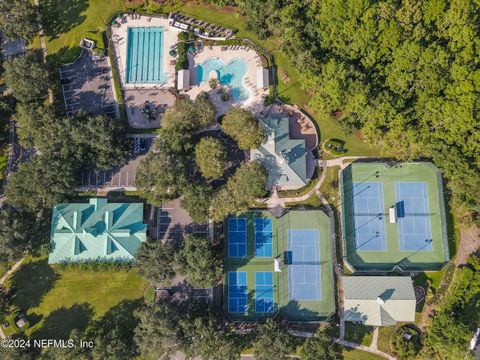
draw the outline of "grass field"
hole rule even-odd
[[[385,352],[386,353],[390,353],[391,351],[391,338],[394,333],[401,325],[400,323],[394,326],[383,326],[379,328],[379,331],[377,343],[377,348],[381,351]]]
[[[378,355],[377,355],[367,352],[360,350],[354,349],[356,350],[349,349],[345,349],[343,353],[344,356],[344,360],[383,360],[384,358]]]
[[[372,339],[373,327],[358,324],[354,324],[350,322],[346,322],[345,335],[345,340],[355,343],[367,346],[370,346]]]
[[[336,166],[334,167],[328,167],[326,171],[326,176],[319,190],[320,192],[332,206],[338,206],[339,202],[338,194],[339,178],[338,179],[340,167]]]
[[[342,172],[343,190],[344,194],[343,211],[344,241],[346,245],[346,252],[348,260],[352,266],[358,270],[380,270],[391,271],[396,265],[405,270],[437,270],[445,263],[448,253],[448,241],[446,227],[446,220],[442,185],[438,170],[429,163],[403,163],[393,167],[388,167],[383,163],[354,163]],[[428,216],[430,228],[431,249],[425,249],[422,241],[419,249],[403,249],[400,245],[401,240],[399,223],[390,223],[388,219],[389,208],[397,203],[396,192],[396,183],[421,182],[426,184],[427,213],[422,216]],[[358,249],[355,242],[354,203],[354,197],[359,195],[353,193],[353,183],[366,184],[368,188],[379,182],[383,187],[383,202],[379,206],[383,223],[379,229],[385,233],[385,249]],[[367,204],[376,203],[382,199],[366,197],[368,203],[359,203],[364,213],[369,211]],[[418,230],[414,227],[406,229],[421,234],[422,229]],[[369,234],[371,239],[375,238],[375,234]],[[417,203],[419,198],[414,198]]]
[[[140,3],[125,5],[125,1],[119,0],[40,0],[42,12],[42,17],[47,43],[47,50],[51,63],[56,64],[74,61],[80,52],[78,45],[81,38],[87,37],[96,41],[99,48],[103,47],[103,32],[107,30],[108,23],[116,13],[125,11],[138,10]],[[319,116],[308,109],[307,105],[311,96],[303,90],[299,79],[300,75],[291,63],[289,58],[282,53],[280,49],[281,42],[277,39],[259,39],[253,32],[246,29],[245,19],[232,8],[214,8],[192,2],[173,6],[165,6],[161,7],[154,5],[153,12],[166,14],[171,11],[175,11],[190,15],[209,22],[238,30],[235,36],[250,39],[274,55],[276,64],[279,72],[287,74],[289,79],[288,83],[280,80],[278,84],[278,92],[281,99],[285,102],[298,105],[310,113],[316,120],[320,131],[321,139],[336,138],[346,141],[345,146],[349,154],[368,155],[379,155],[379,150],[366,144],[359,139],[358,135],[346,134],[332,118]]]
[[[32,258],[25,261],[8,282],[13,291],[13,302],[16,307],[26,313],[31,326],[25,333],[34,337],[55,338],[66,337],[73,328],[84,329],[91,321],[99,318],[112,308],[123,300],[134,300],[142,298],[146,285],[135,270],[112,272],[83,272],[63,270],[48,265],[46,258]]]

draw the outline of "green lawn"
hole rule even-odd
[[[348,349],[346,348],[343,353],[344,357],[345,360],[383,360],[384,358],[378,355],[377,355],[367,352],[360,350],[354,349],[356,350]]]
[[[345,335],[345,340],[355,343],[367,346],[370,346],[372,338],[373,327],[364,325],[354,324],[350,322],[346,322]]]
[[[331,206],[335,206],[339,204],[338,188],[339,184],[339,177],[338,179],[340,167],[336,166],[334,167],[328,167],[327,170],[326,176],[319,190],[330,204]]]
[[[381,351],[385,352],[386,353],[390,353],[391,351],[391,337],[399,326],[402,326],[397,324],[396,326],[385,326],[379,327],[379,333],[377,343],[377,348]]]
[[[116,0],[40,0],[43,21],[47,44],[47,50],[51,63],[56,64],[73,61],[80,53],[78,45],[81,38],[86,37],[96,40],[99,47],[103,48],[102,34],[107,28],[109,22],[116,13],[139,8],[139,3],[124,5],[124,1]],[[237,30],[236,36],[250,39],[273,54],[279,72],[288,74],[289,79],[288,84],[279,79],[278,90],[280,98],[285,102],[299,105],[315,117],[320,129],[321,139],[336,138],[346,141],[347,154],[378,155],[379,149],[369,146],[360,140],[358,135],[348,134],[341,130],[334,120],[327,117],[321,118],[306,107],[311,96],[301,88],[298,71],[292,65],[289,58],[281,53],[280,48],[281,41],[274,39],[259,39],[253,32],[246,29],[245,19],[231,8],[214,8],[191,2],[185,4],[165,6],[160,8],[155,5],[154,11],[166,13],[175,11],[196,17],[203,20]]]
[[[146,285],[135,270],[112,272],[83,272],[63,270],[47,265],[47,258],[34,258],[26,260],[10,279],[8,284],[14,292],[13,301],[17,308],[26,311],[31,328],[26,331],[28,335],[48,337],[66,337],[73,328],[85,329],[91,320],[98,319],[110,309],[124,300],[132,301],[141,298],[144,292]]]

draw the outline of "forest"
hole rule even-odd
[[[479,32],[480,16],[478,1],[470,0],[380,1],[358,0],[236,0],[235,3],[247,17],[247,26],[261,38],[274,37],[281,40],[282,51],[286,53],[300,72],[302,87],[312,95],[308,107],[314,111],[321,129],[321,119],[333,118],[348,132],[359,132],[364,140],[401,160],[431,158],[443,171],[451,197],[452,207],[460,218],[480,223],[480,143],[479,99],[480,81]],[[213,0],[214,5],[232,4],[232,2]]]

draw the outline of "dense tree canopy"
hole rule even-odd
[[[316,360],[320,359],[325,360],[342,360],[343,358],[342,348],[331,339],[323,332],[318,332],[314,337],[307,339],[300,349],[300,358],[303,360]]]
[[[174,130],[185,133],[194,132],[202,128],[211,123],[214,119],[216,111],[206,92],[201,92],[194,101],[192,101],[186,98],[179,98],[172,107],[169,107],[162,118],[162,127],[169,130],[175,129]]]
[[[184,336],[181,340],[182,344],[182,348],[188,358],[193,358],[199,356],[203,359],[211,359],[234,360],[239,359],[244,343],[242,337],[236,335],[227,327],[218,318],[211,310],[200,307],[197,309],[193,305],[179,323],[180,327]]]
[[[152,150],[140,164],[136,177],[136,183],[144,198],[151,204],[159,206],[162,201],[179,196],[189,180],[194,179],[198,171],[192,156],[194,147],[193,134],[213,120],[215,115],[215,110],[207,95],[200,94],[195,101],[184,98],[179,98],[172,107],[168,108],[162,119],[162,127],[159,131],[159,137],[155,142]]]
[[[408,360],[415,359],[421,348],[420,336],[416,329],[407,326],[403,326],[396,330],[392,340],[392,346],[398,358],[402,360]],[[410,335],[410,339],[405,336],[406,334]]]
[[[158,286],[166,286],[170,285],[170,281],[176,273],[173,268],[174,250],[169,242],[163,243],[159,241],[150,240],[143,243],[136,253],[136,265],[141,276],[143,277],[153,285]]]
[[[153,150],[148,153],[145,159],[141,161],[136,174],[136,184],[143,197],[152,205],[160,206],[162,201],[179,196],[180,190],[187,184],[186,175],[186,162],[190,156],[173,152],[162,144],[165,144],[164,137],[160,137],[153,145]]]
[[[48,74],[44,64],[38,52],[34,51],[28,51],[26,54],[8,59],[3,64],[5,71],[4,76],[5,82],[12,91],[16,99],[25,103],[44,100],[47,96],[48,80]],[[9,2],[0,2],[4,4]]]
[[[13,209],[9,207],[5,207],[0,213],[0,261],[9,262],[15,262],[21,258],[24,252],[31,249],[33,244],[40,240],[36,225],[35,216],[30,213]]]
[[[139,323],[135,329],[134,340],[141,355],[145,359],[152,360],[164,357],[165,358],[174,353],[179,349],[178,338],[179,338],[178,319],[179,315],[176,310],[170,304],[160,304],[158,305],[145,307],[136,311],[134,316],[139,319]]]
[[[273,360],[286,359],[289,354],[290,354],[292,342],[291,336],[289,335],[285,326],[270,318],[263,324],[258,325],[256,334],[253,345],[255,352],[255,358],[259,360]]]
[[[199,355],[204,359],[238,359],[241,351],[245,346],[246,336],[236,336],[230,328],[225,326],[225,322],[216,316],[211,310],[200,304],[193,302],[185,309],[180,310],[169,303],[162,303],[155,306],[148,306],[136,311],[135,316],[140,320],[136,328],[134,339],[142,358],[149,360],[165,358],[179,350],[185,353],[188,359]]]
[[[223,118],[222,123],[222,128],[224,132],[238,143],[238,148],[246,150],[253,148],[257,148],[264,140],[264,131],[258,121],[250,111],[237,107],[232,107]]]
[[[28,42],[32,41],[39,31],[39,16],[37,8],[30,0],[11,0],[7,1],[0,1],[0,30],[8,37],[12,39],[21,38]]]
[[[89,347],[82,347],[78,346],[81,340],[86,340],[85,335],[77,329],[73,329],[70,334],[68,338],[74,341],[77,346],[73,347],[50,347],[44,357],[48,360],[91,360],[92,358]]]
[[[37,155],[27,162],[21,164],[16,172],[10,175],[9,180],[5,188],[5,193],[10,204],[15,207],[26,211],[35,212],[47,208],[51,208],[55,205],[64,201],[73,193],[75,182],[74,169],[72,165],[57,158],[53,158],[45,154]]]
[[[9,312],[10,304],[10,297],[7,291],[3,286],[4,285],[0,285],[0,321],[3,321]]]
[[[203,223],[207,222],[209,213],[210,206],[212,199],[212,189],[208,185],[204,184],[191,184],[186,186],[183,192],[183,197],[181,203],[182,207],[188,212],[194,222]]]
[[[226,159],[226,150],[221,141],[211,137],[203,137],[195,147],[195,160],[203,176],[208,179],[213,179],[221,177],[226,167],[227,162]]]
[[[201,288],[207,288],[217,285],[222,273],[221,264],[221,259],[215,251],[210,240],[207,236],[189,234],[185,236],[183,247],[175,256],[175,264],[178,271],[185,276],[188,283],[194,287]]]
[[[431,322],[427,328],[426,343],[427,347],[426,351],[432,353],[433,357],[440,357],[443,359],[450,360],[464,358],[467,354],[468,346],[474,332],[480,322],[480,258],[473,255],[470,258],[467,266],[458,269],[455,278],[455,284],[453,290],[442,307],[434,316]]]
[[[379,145],[402,159],[410,159],[429,155],[449,179],[447,185],[453,192],[453,207],[460,213],[468,212],[480,222],[480,192],[471,190],[480,188],[480,131],[479,124],[480,56],[480,14],[478,0],[377,1],[339,0],[291,1],[271,0],[267,1],[237,0],[237,4],[247,15],[247,27],[262,37],[281,34],[282,49],[298,70],[300,83],[306,91],[312,95],[309,105],[319,120],[330,118],[336,121],[347,131],[359,129],[368,143]]]
[[[56,115],[53,107],[30,104],[18,104],[17,112],[13,117],[17,124],[20,143],[27,148],[34,147],[42,153],[52,154],[78,167],[93,167],[101,169],[108,169],[122,164],[126,156],[125,139],[125,129],[116,121],[106,116],[90,116],[83,114],[73,117],[63,117]]]
[[[234,176],[227,180],[227,184],[221,188],[213,197],[211,209],[211,216],[215,221],[219,221],[223,220],[225,216],[240,211],[246,210],[252,204],[254,200],[264,195],[266,191],[267,177],[266,171],[262,164],[254,161],[254,162],[243,163],[237,170]]]

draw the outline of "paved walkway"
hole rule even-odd
[[[46,42],[41,21],[41,14],[39,10],[40,22],[40,30],[39,30],[41,49],[44,62],[46,63],[47,52],[46,47]],[[53,91],[50,86],[48,89],[48,95],[49,103],[53,105],[54,99]],[[37,7],[38,11],[40,7],[39,0],[34,0],[34,5]]]
[[[337,289],[338,307],[338,311],[340,327],[340,332],[339,339],[340,341],[344,340],[345,330],[344,312],[343,299],[343,269],[342,264],[337,262],[338,257],[336,245],[336,237],[337,235],[335,231],[333,231],[331,237],[331,241],[333,256],[333,261],[334,271],[337,278]],[[317,194],[325,207],[327,214],[330,219],[330,228],[335,230],[335,217],[330,205],[326,199],[317,190]]]
[[[0,279],[0,285],[3,285],[5,281],[7,281],[10,276],[15,272],[22,263],[24,261],[25,257],[24,257],[21,259],[10,268]],[[3,329],[1,325],[0,327],[0,339],[5,339],[6,337],[4,333],[3,334]]]
[[[373,332],[372,340],[370,345],[370,349],[373,351],[377,351],[378,350],[377,346],[379,331],[379,327],[377,326],[375,326]]]
[[[326,171],[328,167],[333,167],[338,166],[342,169],[348,166],[350,162],[343,162],[349,160],[354,160],[368,158],[372,158],[367,156],[346,156],[330,160],[322,160],[324,159],[317,160],[317,164],[321,169],[321,173],[319,178],[317,182],[314,187],[305,194],[301,196],[297,197],[283,198],[278,197],[276,190],[269,198],[261,200],[260,202],[266,203],[268,208],[273,208],[278,206],[285,207],[285,204],[289,203],[293,203],[302,202],[306,200],[318,192],[326,176]]]
[[[343,346],[356,349],[375,354],[384,358],[391,360],[396,360],[396,359],[388,354],[385,353],[376,349],[375,350],[370,347],[350,342],[343,340],[339,340],[335,339],[337,343]]]

